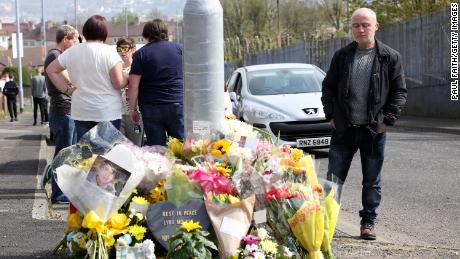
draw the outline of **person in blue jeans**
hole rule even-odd
[[[378,25],[375,12],[367,8],[360,8],[355,11],[351,17],[352,31],[354,41],[336,52],[333,57],[328,71],[322,83],[322,101],[326,118],[332,125],[334,129],[329,152],[328,179],[341,183],[345,182],[354,155],[359,149],[361,158],[363,179],[362,184],[362,208],[359,212],[361,219],[361,238],[369,240],[376,240],[376,233],[374,229],[377,215],[376,210],[380,204],[381,198],[381,174],[384,157],[387,127],[392,126],[399,117],[402,107],[406,103],[407,94],[401,57],[399,53],[381,42],[375,39],[375,33],[378,29]]]
[[[182,49],[180,45],[176,43],[168,41],[168,29],[166,23],[160,19],[155,19],[145,24],[142,35],[148,43],[140,49],[134,54],[129,77],[128,98],[131,119],[134,124],[139,122],[139,113],[137,109],[138,105],[143,119],[145,133],[147,138],[146,145],[166,145],[167,136],[183,139],[184,137],[183,98],[183,78]]]
[[[56,87],[50,79],[47,73],[45,71],[45,80],[50,100],[49,126],[54,138],[55,148],[54,157],[64,148],[72,145],[76,143],[76,136],[74,120],[70,117],[71,103],[71,97],[69,94],[59,90]],[[69,48],[78,43],[78,39],[79,35],[76,29],[68,25],[63,25],[56,30],[56,40],[57,44],[55,48],[51,49],[48,53],[44,63],[45,70],[59,55]],[[53,178],[52,181],[52,192],[51,199],[52,203],[67,203],[68,201]],[[62,75],[68,84],[70,84],[70,80],[67,73],[63,71]]]
[[[123,76],[122,69],[122,60],[114,48],[109,45],[105,44],[108,33],[108,25],[105,17],[98,15],[92,15],[83,25],[82,32],[86,42],[77,45],[69,49],[52,62],[47,69],[50,78],[58,89],[72,95],[71,117],[75,122],[75,126],[77,141],[88,131],[100,122],[111,122],[118,129],[120,128],[121,110],[122,106],[121,91],[128,83],[127,77]],[[63,70],[67,70],[71,80],[70,84],[66,83],[60,75]]]

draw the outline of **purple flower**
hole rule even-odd
[[[259,238],[253,235],[246,235],[242,240],[243,244],[249,244],[247,245],[257,244],[259,242]]]

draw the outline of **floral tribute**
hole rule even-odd
[[[340,185],[317,178],[313,158],[299,149],[273,143],[265,133],[243,122],[235,120],[226,120],[221,131],[212,135],[216,139],[188,139],[184,141],[170,138],[166,147],[153,146],[139,148],[131,143],[109,123],[100,123],[91,130],[75,145],[62,150],[52,163],[54,174],[59,185],[71,202],[67,223],[63,238],[56,248],[55,253],[84,258],[207,258],[322,258],[334,258],[331,245],[340,208]],[[213,229],[203,229],[198,221],[182,221],[176,234],[168,237],[169,250],[162,249],[149,227],[147,213],[153,204],[167,201],[176,204],[183,203],[191,199],[203,200]],[[266,220],[261,221],[254,215],[254,211],[266,211]],[[108,168],[102,162],[111,166],[107,172],[98,171],[93,168]],[[104,175],[104,186],[100,181]]]

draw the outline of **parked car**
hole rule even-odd
[[[325,75],[324,71],[314,65],[306,64],[283,63],[281,64],[270,64],[241,67],[235,70],[227,82],[228,90],[232,104],[233,114],[239,119],[268,132],[274,141],[279,137],[280,143],[303,148],[325,148],[329,146],[332,133],[332,126],[326,121],[321,100],[321,83]]]

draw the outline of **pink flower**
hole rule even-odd
[[[193,171],[189,176],[189,179],[198,182],[201,186],[203,193],[213,192],[214,194],[218,194],[222,193],[231,194],[232,190],[231,182],[225,177],[221,176],[217,176],[213,174],[200,169]]]
[[[253,235],[246,235],[242,240],[243,244],[251,245],[253,244],[257,244],[259,242],[259,238]]]

